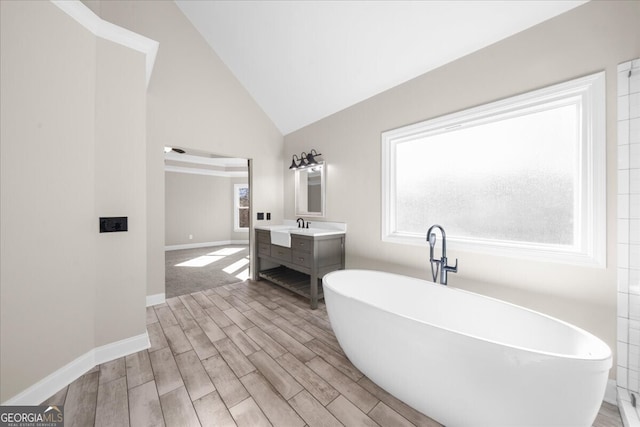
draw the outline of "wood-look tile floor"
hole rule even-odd
[[[147,308],[147,326],[152,348],[98,366],[47,400],[45,404],[64,405],[66,426],[247,426],[413,426],[440,426],[436,422],[393,397],[377,386],[350,363],[342,351],[331,329],[324,304],[320,303],[318,310],[310,310],[307,301],[266,281],[247,281],[168,299],[166,303]],[[617,407],[604,403],[594,427],[622,426]]]

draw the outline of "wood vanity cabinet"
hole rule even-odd
[[[256,229],[256,246],[255,266],[258,278],[263,278],[292,291],[309,299],[311,308],[316,310],[319,299],[323,298],[322,283],[322,277],[329,272],[345,268],[345,233],[320,236],[310,236],[291,234],[291,248],[271,244],[270,231]],[[273,267],[274,263],[279,266]]]

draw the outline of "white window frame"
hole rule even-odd
[[[447,235],[449,249],[495,255],[605,268],[606,264],[606,188],[605,71],[473,108],[381,133],[382,157],[382,241],[387,242],[425,246],[427,234],[403,233],[395,230],[396,217],[395,158],[397,144],[423,138],[431,135],[495,120],[496,116],[510,117],[525,109],[530,109],[578,98],[581,106],[580,149],[579,167],[581,184],[574,202],[579,212],[576,245],[570,246],[483,239],[476,239]]]
[[[249,188],[249,183],[244,183],[240,184],[234,184],[234,232],[248,232],[250,227],[240,227],[239,222],[240,218],[239,217],[239,209],[250,209],[250,207],[240,207],[239,194],[239,190],[243,188]]]

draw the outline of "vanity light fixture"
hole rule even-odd
[[[307,154],[306,152],[302,152],[300,156],[294,154],[292,157],[292,162],[289,168],[291,170],[301,169],[309,167],[318,166],[318,161],[314,158],[323,154],[317,152],[315,149],[311,149],[311,151]]]

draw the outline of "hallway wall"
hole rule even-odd
[[[145,137],[146,83],[144,54],[97,37],[49,1],[28,2],[1,1],[0,9],[0,235],[0,403],[15,398],[29,389],[17,402],[38,405],[38,393],[47,387],[32,387],[70,364],[81,367],[93,363],[94,349],[146,334],[145,313],[146,267],[139,261],[146,259],[146,218]],[[129,216],[128,233],[99,234],[99,216]]]
[[[234,201],[233,188],[235,183],[247,183],[247,178],[235,178],[216,176],[180,173],[166,171],[165,176],[165,246],[192,244],[237,240],[248,240],[248,232],[242,233],[234,233]]]

